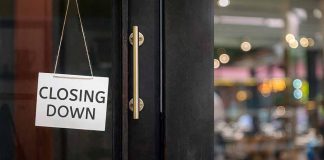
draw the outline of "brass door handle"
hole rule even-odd
[[[139,112],[143,109],[144,105],[144,103],[139,97],[139,62],[138,64],[139,59],[138,50],[140,45],[142,45],[144,41],[144,37],[138,30],[138,26],[133,26],[132,29],[132,33],[129,38],[130,42],[133,46],[133,98],[130,100],[129,105],[130,108],[133,112],[133,119],[139,119]]]

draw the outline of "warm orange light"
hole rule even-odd
[[[314,110],[316,107],[316,102],[314,101],[309,101],[306,106],[307,109],[310,110]]]
[[[263,96],[269,96],[272,91],[272,85],[271,81],[266,81],[262,83],[258,86],[258,89],[261,93]]]
[[[280,92],[285,90],[287,86],[286,85],[285,79],[277,78],[272,78],[274,79],[267,80],[261,83],[258,87],[258,89],[262,95],[266,97],[270,95],[273,92]]]
[[[241,90],[237,92],[236,95],[237,100],[241,102],[244,101],[248,98],[248,95],[247,91]]]
[[[273,91],[276,92],[280,92],[285,90],[286,88],[286,84],[284,79],[275,78],[271,80],[272,86]]]

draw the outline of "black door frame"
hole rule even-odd
[[[165,160],[209,160],[213,159],[214,108],[213,91],[213,72],[214,24],[214,0],[165,0],[164,7],[164,79],[164,96],[165,130]]]
[[[121,44],[122,50],[117,53],[122,53],[122,76],[122,107],[119,113],[123,116],[119,117],[122,123],[120,131],[114,132],[116,134],[122,133],[121,141],[122,146],[118,156],[113,157],[122,157],[123,160],[153,160],[157,159],[176,160],[180,160],[213,159],[213,41],[213,32],[214,0],[203,0],[199,1],[191,0],[148,0],[136,1],[122,0],[120,5],[121,27]],[[155,76],[154,82],[152,79],[148,83],[154,83],[155,89],[154,101],[144,105],[144,110],[139,114],[146,115],[149,109],[150,115],[148,119],[141,119],[134,123],[128,108],[128,102],[130,99],[131,88],[129,81],[131,76],[129,65],[130,56],[129,54],[130,46],[128,40],[129,33],[132,25],[139,25],[139,31],[143,30],[145,39],[144,46],[140,48],[139,57],[144,56],[144,60],[150,60],[154,61],[147,65],[149,67],[155,66],[154,71],[145,69],[140,64],[140,72],[147,72]],[[156,130],[155,134],[151,132],[143,129],[144,121],[149,119],[155,123],[146,123],[146,128]],[[138,148],[143,141],[149,141],[156,144],[137,149]],[[146,45],[153,45],[150,49],[143,47]],[[151,55],[147,55],[146,51],[151,51]],[[140,75],[140,81],[144,78]],[[143,99],[145,103],[148,99]],[[146,136],[145,132],[150,132]]]
[[[122,53],[123,75],[123,119],[123,132],[122,145],[123,143],[122,154],[123,160],[154,159],[161,159],[162,155],[162,146],[161,141],[162,133],[161,129],[160,94],[161,89],[160,74],[160,34],[160,0],[150,0],[134,1],[122,0],[122,43],[123,49]],[[131,63],[132,56],[130,55],[132,47],[129,43],[128,38],[133,25],[139,25],[139,32],[143,33],[145,40],[143,45],[139,49],[139,74],[140,96],[143,100],[145,104],[143,111],[140,112],[140,120],[133,120],[128,107],[128,102],[132,97],[131,93],[132,87],[131,79],[132,75],[131,70]]]

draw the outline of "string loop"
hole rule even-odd
[[[82,32],[83,40],[86,51],[86,53],[90,70],[91,74],[92,78],[93,76],[93,72],[90,59],[88,48],[86,40],[86,38],[83,26],[82,19],[80,13],[79,7],[78,0],[75,0],[76,5],[77,9],[78,17],[80,25],[81,30]],[[64,34],[66,23],[68,13],[70,5],[70,0],[68,0],[66,9],[64,19],[63,25],[60,38],[59,45],[57,53],[55,65],[54,70],[54,74],[56,74],[56,71],[59,58],[61,50],[62,41],[64,36]]]

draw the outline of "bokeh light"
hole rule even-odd
[[[239,90],[236,94],[236,99],[241,102],[247,100],[248,96],[248,95],[247,91],[243,90]]]
[[[293,80],[293,87],[296,89],[300,89],[302,86],[302,81],[300,79],[297,79]]]
[[[271,94],[272,90],[272,85],[271,81],[265,81],[259,85],[258,88],[259,92],[265,97],[267,97]]]
[[[218,5],[221,7],[226,7],[230,5],[230,0],[218,0]]]
[[[280,92],[285,90],[286,88],[286,83],[284,79],[276,78],[275,78],[271,80],[272,86],[274,92]]]
[[[309,46],[309,47],[313,47],[315,44],[315,43],[314,39],[310,38],[308,38]]]
[[[295,40],[295,36],[294,35],[289,33],[289,35],[288,33],[285,37],[286,42],[289,43],[290,43]]]
[[[241,49],[246,52],[250,51],[252,47],[250,43],[246,41],[244,42],[242,42],[241,45]]]
[[[305,48],[309,46],[309,42],[307,38],[303,37],[300,39],[300,45]]]
[[[214,68],[216,69],[220,67],[220,63],[218,59],[214,59]]]
[[[320,9],[316,8],[313,10],[313,14],[315,18],[321,19],[322,17],[322,13]]]
[[[302,91],[299,89],[295,89],[293,93],[295,99],[301,99],[303,95]]]
[[[219,58],[219,61],[224,64],[228,63],[230,60],[230,56],[229,55],[224,53],[225,54],[221,54]]]
[[[299,46],[298,41],[294,39],[293,41],[289,42],[289,47],[295,49]]]

